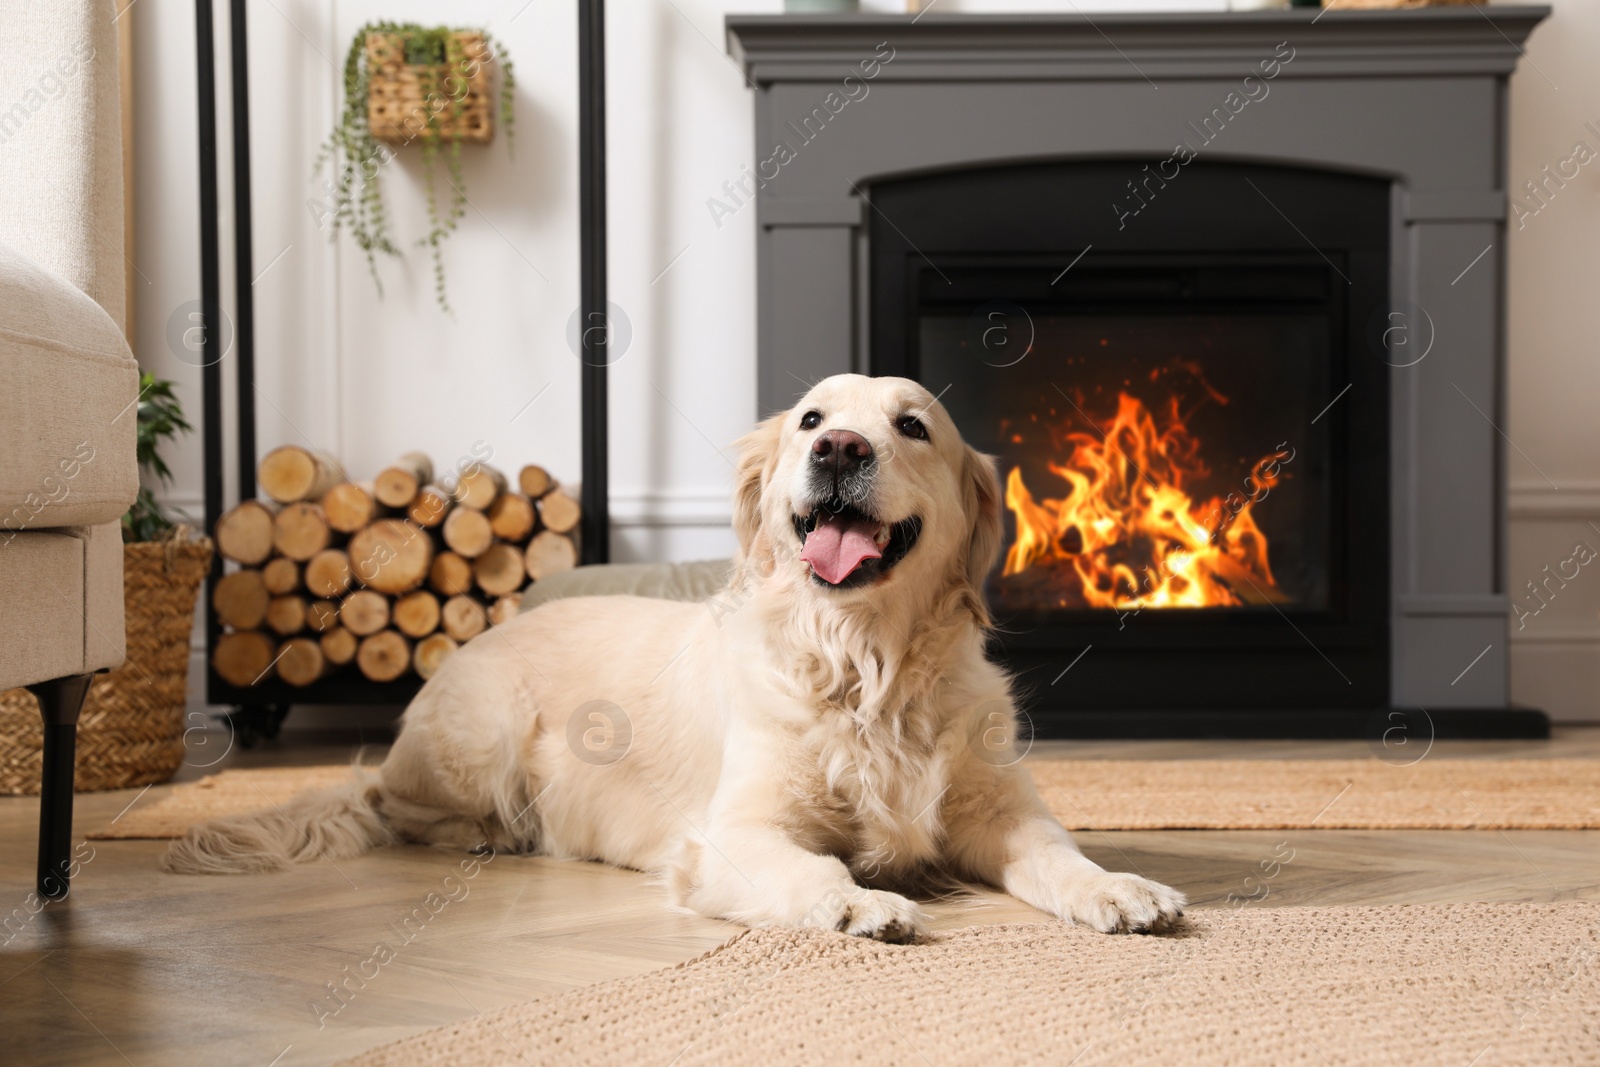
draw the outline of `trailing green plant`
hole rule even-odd
[[[137,407],[136,456],[140,470],[152,475],[163,485],[171,484],[172,472],[159,452],[163,444],[183,433],[191,432],[193,428],[184,416],[181,403],[174,393],[172,381],[159,380],[151,373],[142,371],[139,382],[140,388]],[[121,518],[123,542],[144,542],[161,540],[170,535],[176,524],[165,507],[157,501],[150,487],[141,486],[134,504]]]
[[[367,65],[366,42],[370,33],[398,36],[406,64],[444,69],[449,62],[452,39],[459,32],[481,32],[488,50],[486,57],[500,67],[499,114],[510,156],[514,127],[514,68],[504,45],[485,31],[382,21],[365,23],[354,35],[344,65],[345,98],[339,120],[319,152],[313,167],[316,174],[328,165],[332,170],[331,192],[334,200],[330,215],[334,232],[346,227],[365,256],[380,297],[384,291],[377,267],[377,254],[401,256],[393,241],[379,180],[381,169],[396,153],[373,135],[367,118],[371,74]],[[425,96],[425,126],[420,131],[429,231],[418,243],[430,249],[437,302],[449,313],[442,245],[464,215],[468,204],[459,137],[445,137],[438,115],[448,107],[452,117],[460,121],[470,82],[461,70],[447,70]],[[442,154],[450,196],[442,199],[436,188],[436,169]]]

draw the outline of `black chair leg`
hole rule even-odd
[[[76,728],[93,675],[84,674],[56,679],[28,687],[38,700],[43,720],[44,733],[37,885],[38,896],[51,900],[64,899],[68,894],[74,785]]]

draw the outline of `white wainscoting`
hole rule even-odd
[[[715,489],[666,492],[622,492],[613,494],[611,503],[613,559],[618,562],[665,561],[723,558],[733,555],[735,544],[731,528],[730,492],[719,486]]]
[[[1514,609],[1508,623],[1511,652],[1511,688],[1514,702],[1546,711],[1557,722],[1600,722],[1600,558],[1579,568],[1577,577],[1565,581],[1556,572],[1580,543],[1600,552],[1600,482],[1568,482],[1564,480],[1559,489],[1546,484],[1513,486],[1509,503],[1510,530],[1506,587],[1514,605],[1520,605],[1530,613],[1521,617]],[[1530,581],[1539,587],[1543,602],[1528,589]]]

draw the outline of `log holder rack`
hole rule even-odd
[[[582,473],[580,500],[583,510],[580,561],[601,564],[609,559],[607,380],[609,325],[607,317],[605,107],[604,86],[604,0],[577,0],[579,62],[580,322],[605,324],[604,330],[580,329]],[[220,280],[217,113],[214,0],[195,0],[196,21],[201,301],[202,430],[205,526],[210,533],[225,509],[224,395],[222,365],[228,351],[215,351],[225,334],[210,327],[222,321]],[[229,0],[230,90],[233,176],[235,317],[233,342],[236,347],[234,412],[240,501],[257,496],[253,268],[246,0]],[[306,687],[293,687],[275,678],[243,688],[218,677],[210,658],[221,628],[213,603],[214,587],[223,574],[223,560],[214,554],[205,589],[204,624],[207,704],[228,706],[227,718],[242,747],[276,736],[291,705],[386,705],[407,703],[423,684],[414,676],[386,683],[338,675]]]

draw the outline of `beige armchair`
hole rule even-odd
[[[38,888],[44,898],[66,896],[77,717],[93,673],[119,666],[125,658],[120,520],[139,488],[135,446],[138,370],[124,336],[123,213],[117,36],[112,1],[41,3],[36,0],[0,0],[0,234],[0,690],[27,685],[38,698],[45,725]]]

